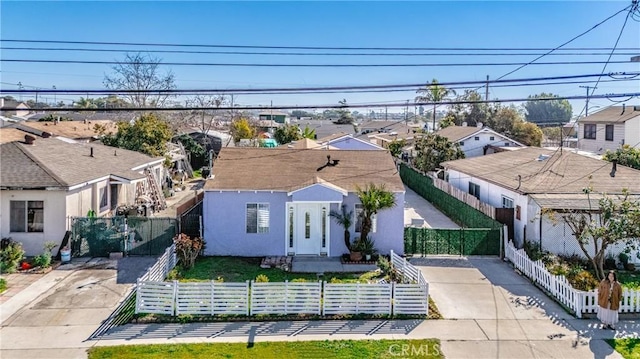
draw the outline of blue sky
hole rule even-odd
[[[411,2],[221,2],[211,1],[189,2],[153,1],[127,2],[50,2],[2,1],[0,5],[1,17],[1,39],[58,40],[113,42],[293,46],[363,47],[526,47],[554,48],[629,5],[630,1],[551,2],[485,1]],[[225,89],[275,87],[365,85],[423,83],[435,78],[442,82],[480,80],[500,77],[518,66],[412,67],[377,68],[279,68],[171,66],[178,88],[221,88]],[[154,54],[167,62],[326,63],[369,64],[378,63],[449,63],[528,62],[538,55],[508,56],[432,56],[416,57],[394,56],[285,56],[194,54]],[[26,86],[65,89],[101,89],[104,75],[111,72],[110,65],[18,63],[3,62],[0,75],[2,92],[9,92],[20,82]],[[382,93],[236,96],[236,102],[248,105],[288,105],[333,104],[344,98],[350,103],[390,103],[412,99],[416,93]],[[124,59],[124,52],[24,51],[3,49],[0,56],[5,59],[51,59],[111,61]],[[558,76],[601,72],[603,64],[551,65],[528,66],[506,78]],[[545,91],[563,95],[582,95],[586,91],[578,84],[491,88],[490,98],[518,98]],[[567,46],[573,47],[612,47],[624,21],[624,12]],[[640,92],[640,80],[620,82],[602,82],[594,94]],[[630,18],[617,47],[634,47],[640,55],[640,23]],[[587,56],[547,56],[540,61],[605,61],[608,54]],[[609,64],[606,71],[640,71],[640,63]],[[32,44],[2,42],[2,46],[85,47],[89,46]],[[141,46],[103,46],[92,47],[144,51],[152,48]],[[606,99],[594,100],[589,105],[605,107],[613,103]],[[572,101],[576,115],[584,105],[584,100]],[[628,61],[631,55],[614,55],[612,60]],[[78,96],[59,95],[58,99],[70,100]],[[637,97],[628,103],[640,103]]]

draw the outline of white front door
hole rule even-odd
[[[322,219],[321,204],[311,203],[313,204],[296,204],[296,224],[294,232],[295,232],[296,254],[309,255],[319,255],[322,248]]]

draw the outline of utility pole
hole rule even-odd
[[[388,108],[389,107],[385,106],[385,121],[389,120],[388,119]]]
[[[405,114],[405,125],[408,125],[408,110],[409,100],[406,101]]]
[[[585,117],[588,116],[589,101],[589,97],[590,93],[589,94],[589,89],[592,88],[595,90],[595,87],[587,86],[582,86],[581,84],[580,88],[585,88],[586,90],[586,97],[585,102],[586,100],[585,109]]]
[[[53,103],[55,108],[56,104],[57,99],[55,89],[56,91],[56,87],[54,84],[52,88],[54,91],[54,101]]]
[[[486,78],[485,95],[485,101],[488,101],[489,99],[489,75],[487,75]]]
[[[234,117],[234,94],[231,94],[231,120],[233,123]]]

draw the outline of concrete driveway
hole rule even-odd
[[[95,260],[79,265],[65,265],[51,272],[2,305],[2,326],[0,330],[0,358],[87,358],[86,349],[95,344],[87,340],[91,335],[114,310],[129,291],[140,271],[154,262],[156,258],[125,258],[124,261]]]
[[[517,274],[509,263],[502,262],[498,257],[466,258],[429,257],[412,259],[413,264],[418,265],[430,284],[430,294],[444,317],[448,321],[455,321],[459,340],[442,340],[442,348],[448,358],[468,358],[472,352],[475,358],[622,358],[602,339],[615,337],[637,336],[640,326],[637,321],[621,321],[616,332],[601,329],[597,320],[577,319],[567,313],[526,278]]]
[[[460,227],[448,217],[441,212],[430,203],[405,185],[404,221],[404,226],[411,226],[444,229],[455,229]]]

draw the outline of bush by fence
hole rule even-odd
[[[431,178],[423,175],[410,168],[404,164],[401,164],[400,173],[403,182],[411,189],[430,202],[450,218],[462,226],[473,228],[501,228],[502,224],[465,203],[451,196],[445,192],[435,187]]]
[[[597,289],[592,291],[581,291],[573,288],[564,276],[557,276],[550,273],[541,260],[536,261],[532,261],[523,249],[516,249],[511,242],[505,246],[505,257],[512,262],[514,266],[535,283],[544,289],[559,302],[569,309],[580,319],[585,313],[597,313],[598,308],[597,299],[598,294]],[[624,313],[640,313],[640,291],[623,288],[622,301],[619,312]]]

